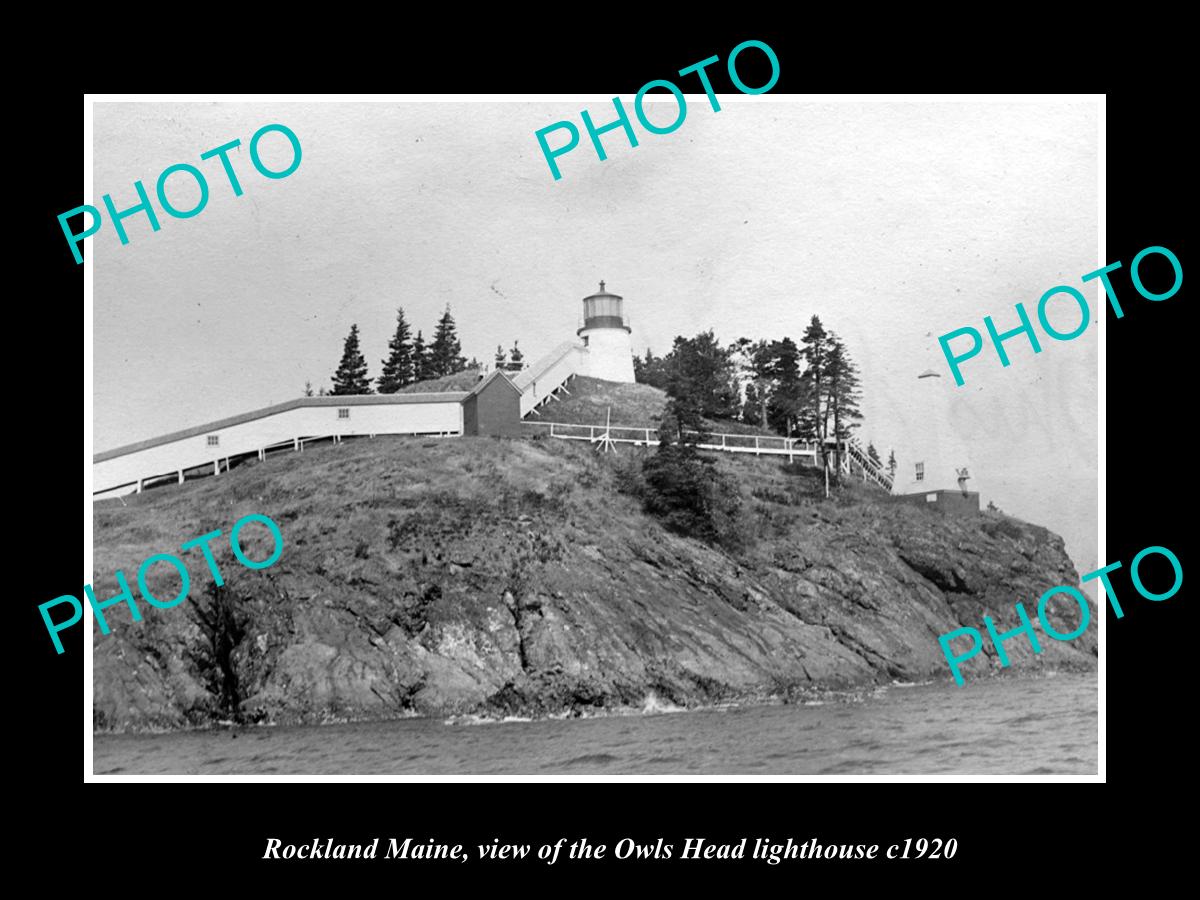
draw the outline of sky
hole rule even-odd
[[[585,296],[602,280],[624,298],[635,352],[667,352],[675,335],[713,329],[721,339],[799,337],[812,314],[842,337],[862,373],[864,440],[902,452],[923,427],[911,400],[918,373],[941,371],[983,502],[1061,533],[1080,572],[1097,569],[1097,282],[1083,286],[1079,277],[1111,261],[1098,259],[1098,116],[1093,103],[811,103],[771,96],[721,97],[720,112],[691,94],[684,123],[670,135],[650,135],[633,120],[640,145],[631,148],[620,129],[603,136],[609,159],[598,160],[579,118],[586,107],[598,125],[613,119],[611,99],[501,103],[97,103],[94,108],[94,206],[109,192],[118,211],[136,204],[135,179],[152,195],[160,171],[187,162],[206,173],[208,205],[192,219],[161,218],[157,233],[141,213],[124,220],[130,243],[122,247],[109,220],[86,245],[94,261],[94,452],[279,402],[329,383],[352,322],[358,325],[371,377],[377,377],[401,305],[411,325],[429,336],[448,303],[467,355],[490,363],[497,344],[518,341],[529,362],[574,336]],[[965,386],[954,388],[936,337],[992,315],[1001,329],[1015,327],[1018,301],[1035,317],[1038,298],[1056,285],[1073,285],[1089,298],[1092,322],[1081,337],[1065,343],[1046,338],[1035,356],[1024,337],[1005,343],[1013,364],[1004,369],[990,348],[964,366]],[[271,122],[289,126],[302,143],[302,164],[286,179],[265,179],[250,164],[249,138]],[[582,144],[557,160],[563,177],[554,181],[534,134],[560,119],[577,123]],[[199,154],[237,138],[243,145],[229,155],[245,193],[235,197],[217,159],[201,162]],[[282,170],[292,158],[287,140],[275,132],[259,145],[265,165]],[[195,205],[199,190],[185,173],[167,183],[168,197],[181,210]],[[1080,320],[1072,303],[1051,307],[1050,323],[1067,332]],[[669,123],[677,112],[671,100],[646,105],[651,122]]]

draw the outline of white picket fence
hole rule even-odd
[[[685,431],[684,434],[697,448],[722,452],[786,456],[792,461],[798,456],[817,464],[817,442],[777,436]],[[588,441],[597,444],[606,438],[613,443],[640,446],[658,445],[659,441],[656,429],[634,426],[581,425],[554,422],[526,421],[527,426],[548,428],[549,436],[558,439]]]
[[[684,435],[699,449],[731,453],[786,456],[793,462],[798,457],[815,465],[819,464],[818,442],[778,436],[686,431]],[[528,421],[524,425],[548,429],[549,436],[557,439],[585,441],[595,444],[629,444],[635,446],[649,446],[659,444],[659,438],[656,429],[637,426],[582,425],[556,422]],[[842,442],[841,467],[846,475],[852,475],[852,465],[858,469],[864,481],[871,481],[889,492],[893,490],[893,479],[875,462],[855,439]],[[828,443],[827,454],[832,452],[833,440]]]

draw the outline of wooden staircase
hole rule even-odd
[[[881,464],[877,464],[854,438],[850,438],[843,443],[844,451],[841,463],[843,473],[849,476],[854,474],[854,468],[860,473],[864,481],[871,481],[889,492],[893,491],[893,478],[886,471]]]

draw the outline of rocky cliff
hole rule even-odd
[[[618,487],[637,450],[601,456],[585,445],[552,440],[378,438],[317,447],[246,464],[229,473],[95,506],[94,586],[100,599],[116,594],[115,569],[134,580],[141,560],[216,528],[223,532],[213,547],[227,586],[216,590],[198,549],[185,554],[193,582],[189,600],[169,610],[141,605],[145,620],[133,624],[123,606],[110,608],[111,635],[94,632],[94,724],[100,731],[187,727],[228,720],[287,723],[463,713],[549,715],[642,704],[650,693],[681,706],[802,696],[891,680],[951,679],[936,638],[961,624],[980,628],[984,613],[1011,629],[1016,599],[1032,611],[1046,587],[1079,583],[1060,538],[1042,528],[994,514],[953,517],[854,484],[826,501],[822,481],[767,458],[721,457],[717,465],[741,486],[747,548],[735,555],[666,531]],[[279,522],[286,543],[280,561],[255,572],[236,563],[226,537],[234,520],[260,512]],[[1092,627],[1074,642],[1043,641],[1044,653],[1034,657],[1024,639],[1008,643],[1012,673],[1096,665],[1095,608]],[[998,665],[991,647],[965,667],[968,691]],[[151,570],[150,587],[162,597],[176,596],[179,580],[164,564]],[[1060,633],[1074,630],[1078,613],[1067,602],[1053,619]],[[246,551],[260,560],[270,547]]]

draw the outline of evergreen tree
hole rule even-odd
[[[476,357],[472,357],[470,361],[466,365],[466,369],[479,369],[481,364],[479,362]]]
[[[372,393],[369,380],[367,376],[368,367],[359,347],[359,339],[357,325],[353,324],[349,334],[345,340],[342,359],[332,379],[333,385],[330,395],[352,395]]]
[[[740,419],[748,424],[758,425],[765,430],[768,425],[768,406],[774,385],[772,345],[765,340],[753,341],[743,336],[730,346],[731,356],[739,385],[744,385],[744,397]]]
[[[434,377],[431,373],[429,355],[429,351],[425,344],[421,331],[419,331],[413,342],[413,353],[414,381],[424,381]]]
[[[383,361],[382,373],[378,381],[378,393],[383,394],[396,393],[400,388],[412,383],[415,379],[410,329],[402,308],[398,308],[396,330],[389,344],[389,358]]]
[[[312,386],[311,381],[306,381],[304,389],[303,396],[310,397],[314,396],[314,392]]]
[[[710,329],[690,339],[676,337],[671,354],[663,360],[666,372],[666,389],[670,398],[669,411],[681,439],[684,430],[691,429],[698,431],[703,427],[703,418],[736,418],[739,410],[739,394],[729,349],[721,347]]]
[[[447,306],[437,325],[434,339],[430,347],[430,363],[431,377],[450,375],[463,370],[466,366],[465,360],[461,355],[461,346],[457,335],[455,322]]]
[[[667,380],[664,359],[655,357],[648,347],[644,358],[634,356],[633,362],[635,381],[665,390],[667,386]]]
[[[736,551],[745,545],[745,530],[740,523],[741,496],[735,483],[717,469],[712,459],[702,456],[688,443],[674,444],[663,441],[654,455],[646,457],[642,464],[643,487],[641,493],[644,510],[661,520],[665,527],[680,534]]]
[[[894,479],[897,466],[897,463],[893,448],[889,453],[889,457],[887,467],[890,476]]]
[[[802,377],[810,407],[804,414],[801,430],[820,442],[825,436],[825,420],[822,407],[826,360],[828,352],[828,337],[818,317],[814,314],[802,337],[803,350],[802,355],[806,363],[805,371]]]
[[[868,442],[867,453],[870,460],[875,464],[877,468],[882,468],[882,460],[872,442]]]
[[[518,341],[514,340],[514,344],[509,355],[510,361],[507,367],[510,371],[521,371],[524,367],[523,358],[523,354],[518,348]]]
[[[775,431],[789,438],[796,433],[802,416],[807,406],[804,386],[801,379],[800,366],[801,353],[794,341],[786,337],[770,345],[769,351],[764,351],[764,357],[770,360],[769,370],[774,386],[767,405],[767,420]]]
[[[494,360],[495,369],[499,370],[503,370],[507,368],[507,356],[501,344],[497,348]]]
[[[768,413],[771,396],[777,387],[778,377],[776,367],[775,347],[765,339],[761,339],[752,346],[749,374],[756,389],[758,408],[758,417],[757,424],[765,430],[768,425]]]
[[[836,461],[840,467],[842,442],[848,439],[862,417],[858,405],[860,398],[858,371],[841,340],[831,332],[828,336],[824,383],[826,395],[826,416],[832,418]]]
[[[745,394],[740,420],[748,424],[759,425],[766,415],[767,404],[761,399],[755,383],[751,382],[746,385]]]

